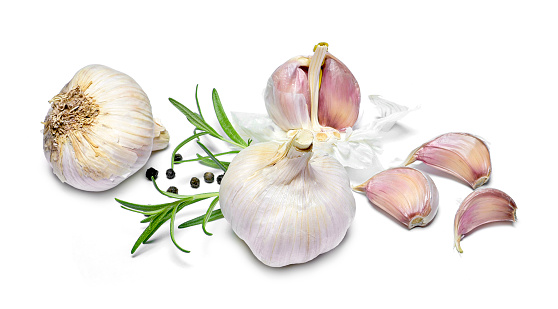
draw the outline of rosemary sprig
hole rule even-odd
[[[230,162],[222,161],[216,158],[218,156],[237,153],[241,150],[236,150],[214,154],[200,141],[200,137],[208,135],[233,145],[241,149],[248,147],[252,140],[244,141],[231,124],[224,110],[217,92],[213,88],[212,97],[214,110],[222,130],[228,138],[223,137],[212,126],[207,123],[202,114],[197,94],[198,87],[197,84],[195,97],[198,114],[192,111],[179,102],[171,98],[168,99],[175,107],[185,115],[187,119],[195,128],[194,133],[175,147],[172,153],[171,168],[176,164],[197,161],[204,165],[219,168],[226,172]],[[170,234],[173,244],[180,250],[187,253],[191,252],[181,247],[176,241],[174,229],[176,214],[185,207],[209,198],[213,199],[205,214],[180,224],[179,229],[185,228],[197,225],[201,225],[204,233],[209,236],[213,235],[207,231],[207,223],[224,218],[220,209],[214,209],[219,200],[219,192],[213,192],[191,195],[183,195],[166,192],[161,190],[152,176],[152,181],[155,188],[159,193],[169,198],[176,199],[172,202],[153,205],[137,204],[115,199],[123,209],[142,214],[146,216],[140,223],[148,223],[147,227],[134,243],[131,251],[132,255],[141,244],[145,244],[151,237],[166,221],[170,220]],[[197,154],[197,158],[187,160],[175,161],[174,157],[178,150],[195,139],[198,145],[208,156]]]

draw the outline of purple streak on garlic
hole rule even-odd
[[[473,230],[481,225],[493,222],[506,221],[515,222],[517,206],[511,197],[500,190],[488,188],[474,190],[461,204],[456,214],[454,224],[454,239],[456,249],[463,254],[460,244],[461,239]]]
[[[268,113],[274,122],[282,129],[286,131],[293,129],[308,128],[310,124],[310,91],[307,73],[308,59],[301,56],[291,59],[276,69],[268,81],[264,96]]]
[[[325,60],[322,71],[322,76],[319,97],[318,120],[321,125],[341,130],[354,125],[358,118],[361,96],[359,85],[355,78],[348,68],[340,61],[332,55],[328,53]]]
[[[461,179],[467,183],[474,189],[480,187],[488,181],[491,173],[491,162],[488,148],[484,142],[478,138],[470,134],[464,133],[447,133],[436,138],[424,144],[413,151],[408,157],[403,165],[408,165],[416,161],[421,161],[428,165],[432,166],[455,176]]]
[[[355,191],[365,192],[370,202],[382,209],[410,229],[417,226],[427,226],[437,213],[439,197],[437,188],[431,178],[427,175],[415,169],[406,167],[399,167],[386,170],[375,175],[363,184],[354,188]]]

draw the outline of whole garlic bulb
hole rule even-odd
[[[44,121],[43,144],[45,155],[53,170],[60,180],[76,188],[87,191],[102,191],[112,188],[137,171],[146,163],[152,151],[165,148],[168,144],[169,136],[164,127],[154,121],[149,100],[142,88],[128,75],[101,65],[89,65],[78,71],[75,75],[51,101],[51,107]]]
[[[309,128],[312,122],[319,122],[319,125],[340,130],[353,126],[358,119],[361,96],[359,85],[352,73],[341,61],[328,52],[326,43],[321,43],[315,48],[316,53],[311,56],[298,56],[291,59],[276,69],[268,81],[264,96],[268,113],[274,122],[282,129],[286,131],[293,129]]]
[[[220,194],[220,205],[223,215],[230,223],[235,233],[246,242],[256,257],[265,264],[274,267],[306,262],[334,248],[341,242],[354,218],[356,208],[347,173],[341,164],[331,156],[317,154],[312,151],[313,133],[307,130],[300,130],[289,142],[283,143],[269,142],[254,144],[243,150],[233,159],[221,183]]]

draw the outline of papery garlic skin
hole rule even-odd
[[[370,202],[382,209],[400,222],[408,228],[411,229],[417,226],[425,226],[429,224],[435,216],[438,210],[439,196],[437,187],[429,176],[415,169],[406,167],[398,167],[383,171],[375,175],[363,184],[354,188],[356,191],[365,192]]]
[[[403,164],[405,166],[410,164],[417,160],[453,175],[461,179],[470,185],[474,190],[487,182],[491,173],[491,165],[490,154],[487,145],[479,138],[467,133],[446,133],[424,144],[416,149],[411,153]]]
[[[312,152],[312,134],[303,129],[306,133],[297,134],[291,141],[285,143],[267,142],[252,145],[240,152],[232,161],[221,183],[220,194],[220,202],[222,213],[238,236],[245,241],[257,258],[268,266],[277,267],[310,261],[319,255],[334,248],[341,242],[354,218],[356,208],[354,198],[350,189],[349,179],[344,169],[336,159],[326,155],[319,155]]]
[[[153,149],[154,139],[157,138],[158,149],[165,148],[168,143],[168,132],[159,124],[157,130],[154,122],[148,97],[139,85],[127,75],[102,65],[89,65],[78,71],[75,75],[51,101],[51,107],[44,121],[43,144],[45,155],[57,177],[62,181],[76,188],[87,191],[102,191],[112,188],[137,171],[146,163]]]
[[[460,244],[461,239],[478,227],[485,224],[493,222],[509,221],[514,222],[517,220],[516,215],[517,206],[513,199],[508,195],[500,190],[489,188],[483,188],[476,190],[469,194],[461,204],[456,214],[454,222],[454,238],[455,246],[459,253],[463,253]]]

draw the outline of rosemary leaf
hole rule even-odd
[[[178,226],[179,229],[186,228],[197,225],[202,224],[206,215],[205,214],[200,216],[193,219],[187,221],[183,223]],[[208,222],[211,222],[220,219],[224,218],[223,213],[222,215],[221,209],[217,209],[212,212],[210,218],[209,216]]]
[[[198,95],[198,83],[196,86],[195,94],[195,98],[197,107],[200,117],[204,120],[205,120],[202,114],[201,109],[199,104]]]
[[[205,145],[204,145],[199,141],[197,141],[198,145],[203,149],[210,158],[217,166],[217,167],[221,169],[225,172],[227,171],[227,167],[226,167],[213,155],[209,149],[207,149]]]
[[[221,127],[227,136],[233,141],[245,148],[249,145],[241,138],[241,137],[234,128],[230,122],[226,114],[222,105],[216,89],[213,89],[212,97],[215,113]]]
[[[124,209],[130,210],[147,211],[154,211],[159,210],[165,208],[169,206],[172,206],[177,203],[177,201],[169,203],[160,204],[152,205],[148,205],[136,204],[124,201],[117,198],[115,198],[116,201],[122,205]]]
[[[209,134],[208,132],[203,132],[199,133],[196,133],[183,141],[178,145],[175,148],[172,154],[171,163],[171,168],[174,168],[174,164],[177,163],[174,161],[174,157],[178,150],[191,141],[204,135]]]
[[[219,139],[223,139],[223,137],[218,134],[212,127],[203,120],[199,114],[193,112],[185,106],[179,102],[169,97],[169,101],[180,111],[185,115],[190,123],[199,129],[207,132],[211,135]]]
[[[175,239],[174,234],[174,223],[177,210],[177,207],[174,207],[172,210],[170,226],[170,233],[171,239],[174,244],[177,248],[183,252],[187,253],[191,252],[189,251],[184,249],[180,246],[178,244]]]
[[[217,203],[219,199],[219,197],[216,197],[211,203],[207,211],[202,223],[202,228],[205,234],[209,236],[212,236],[213,234],[208,232],[206,229],[206,225],[208,221],[209,220],[214,208]]]

